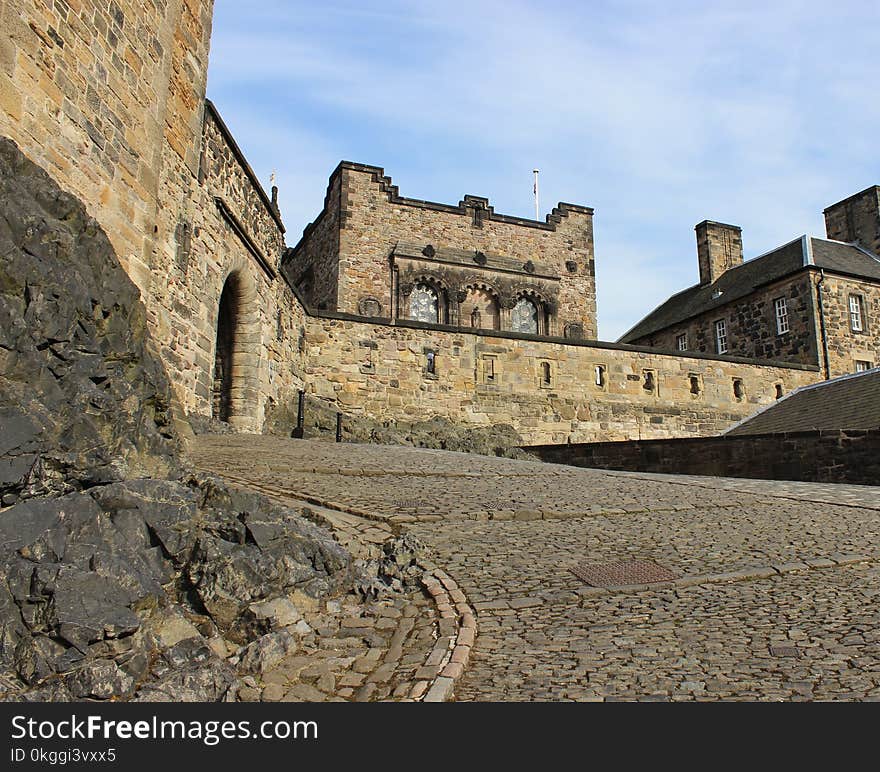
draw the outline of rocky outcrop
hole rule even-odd
[[[379,421],[363,415],[344,414],[342,422],[342,441],[394,445],[402,445],[516,458],[530,458],[519,446],[525,444],[522,438],[510,425],[498,424],[487,426],[461,424],[438,416],[418,421]],[[336,411],[333,406],[322,400],[307,395],[305,402],[304,421],[304,437],[334,439],[336,430]],[[268,409],[263,433],[289,437],[296,425],[296,406],[277,405]],[[220,433],[215,426],[203,420],[199,423],[200,433]]]
[[[174,472],[177,462],[169,384],[161,363],[149,350],[144,308],[135,287],[119,263],[105,234],[76,198],[60,190],[46,173],[25,158],[10,140],[0,139],[0,501],[7,506],[20,497],[65,493],[112,481],[144,476],[166,476]]]
[[[0,583],[0,668],[13,671],[25,684],[53,690],[53,699],[222,699],[236,682],[238,672],[257,672],[296,650],[297,639],[303,632],[293,599],[299,594],[318,599],[338,596],[351,586],[354,571],[350,556],[325,532],[286,509],[269,504],[264,498],[231,490],[214,478],[192,478],[187,483],[151,480],[121,482],[55,498],[29,499],[5,511],[0,518],[0,568],[7,581]],[[227,660],[230,652],[238,656],[237,668]]]
[[[351,556],[324,530],[264,498],[231,490],[214,478],[188,476],[184,469],[171,390],[160,360],[151,351],[144,307],[104,234],[77,200],[64,192],[9,141],[0,139],[0,699],[43,700],[143,700],[208,701],[234,698],[240,679],[296,652],[301,636],[312,632],[296,609],[341,595],[356,586]]]

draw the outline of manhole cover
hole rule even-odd
[[[770,646],[770,652],[773,657],[791,657],[796,658],[800,657],[800,652],[798,648],[794,646],[780,645],[776,646]]]
[[[622,586],[648,584],[670,581],[679,578],[677,574],[662,566],[652,561],[640,560],[633,560],[600,564],[583,564],[570,569],[575,575],[589,585],[608,588]]]

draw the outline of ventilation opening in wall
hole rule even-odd
[[[428,351],[426,354],[426,365],[425,370],[427,375],[436,375],[436,353],[432,351]]]
[[[733,391],[734,397],[739,400],[743,399],[744,395],[744,385],[742,379],[733,379]]]
[[[653,370],[645,370],[643,373],[643,389],[648,392],[654,392],[656,389],[656,378]]]
[[[775,395],[776,399],[781,399],[783,395],[783,386],[780,382],[775,385]]]
[[[605,388],[606,382],[606,367],[603,365],[595,365],[594,381],[596,386],[600,388]]]
[[[700,380],[700,376],[691,374],[689,377],[690,387],[690,393],[695,396],[698,396],[702,391],[702,386]]]
[[[546,387],[551,385],[551,366],[549,362],[542,362],[540,368],[541,385]]]

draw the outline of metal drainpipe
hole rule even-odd
[[[830,379],[830,371],[828,345],[824,315],[824,306],[822,294],[822,286],[825,281],[824,269],[820,269],[820,278],[816,287],[820,326],[820,331],[822,342],[824,361],[825,376],[826,380]]]

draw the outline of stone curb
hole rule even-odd
[[[429,564],[423,564],[425,572],[422,578],[423,587],[433,598],[442,624],[443,620],[451,620],[455,632],[447,636],[441,635],[426,660],[425,666],[417,671],[416,678],[421,673],[427,677],[416,681],[410,694],[410,699],[425,702],[447,702],[453,695],[455,684],[465,671],[477,634],[476,616],[464,593],[453,579],[441,569]]]

